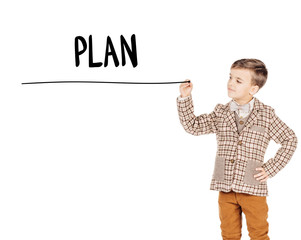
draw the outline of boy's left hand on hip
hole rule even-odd
[[[268,175],[263,168],[256,168],[256,170],[261,171],[261,172],[255,175],[254,174],[254,178],[256,178],[256,180],[261,180],[261,182],[262,182],[266,181],[269,177]]]

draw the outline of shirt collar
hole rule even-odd
[[[253,96],[252,100],[251,100],[247,103],[245,103],[250,105],[250,113],[252,110],[254,105],[254,101],[255,99]],[[241,105],[239,104],[238,104],[233,98],[232,101],[234,101],[236,104]],[[244,103],[244,105],[245,105],[245,104]]]

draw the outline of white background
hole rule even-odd
[[[255,96],[260,100],[276,109],[276,114],[301,137],[299,108],[300,96],[300,28],[301,16],[297,1],[187,1],[12,1],[1,5],[0,104],[1,117],[0,132],[1,142],[0,155],[0,239],[6,240],[25,239],[72,239],[133,240],[174,239],[221,239],[217,202],[218,192],[209,190],[216,149],[215,135],[193,136],[185,132],[179,121],[176,105],[176,98],[179,94],[179,84],[157,85],[87,84],[57,84],[21,85],[21,82],[71,80],[119,81],[183,81],[188,78],[195,84],[192,92],[196,115],[211,112],[216,104],[229,102],[226,86],[231,64],[239,58],[257,58],[265,62],[269,71],[268,82]],[[298,148],[290,163],[278,174],[269,181],[269,208],[270,238],[274,240],[293,239],[300,236],[300,152]],[[81,66],[75,68],[74,41],[76,36],[83,36],[88,42],[88,36],[93,35],[94,60],[103,62],[107,36],[111,37],[120,61],[120,34],[130,43],[131,34],[136,34],[138,61],[138,66],[133,68],[128,58],[126,66],[115,67],[110,57],[108,67],[89,68],[87,51],[81,58]],[[265,159],[273,157],[280,146],[271,141]],[[243,239],[249,239],[245,219],[243,225]]]

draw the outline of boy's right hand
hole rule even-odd
[[[179,88],[180,88],[181,97],[183,98],[189,96],[191,93],[193,86],[192,82],[189,79],[184,80],[186,81],[190,81],[190,82],[181,83]]]

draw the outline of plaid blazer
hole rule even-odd
[[[213,111],[208,114],[194,115],[194,108],[192,98],[192,94],[188,97],[181,100],[177,97],[177,106],[180,121],[186,132],[196,136],[206,134],[215,133],[218,147],[215,159],[215,165],[211,182],[210,189],[220,191],[228,192],[232,190],[238,192],[261,196],[268,196],[267,182],[261,182],[255,179],[254,175],[260,171],[254,170],[258,167],[262,167],[270,177],[275,176],[290,160],[297,146],[297,138],[295,134],[275,113],[273,108],[264,104],[254,97],[254,103],[253,108],[243,128],[239,134],[234,111],[230,111],[230,101],[226,104],[217,104]],[[264,163],[264,156],[269,143],[271,139],[282,146],[278,150],[275,156]]]

